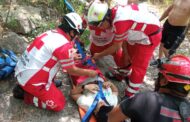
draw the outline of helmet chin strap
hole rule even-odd
[[[173,96],[180,97],[186,97],[187,95],[188,94],[184,94],[179,92],[175,90],[167,89],[169,88],[164,88],[160,87],[159,90],[160,93],[167,93]]]
[[[71,30],[69,33],[69,35],[72,41],[77,35],[78,35],[76,31],[75,33],[75,30]]]

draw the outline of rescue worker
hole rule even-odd
[[[103,28],[96,25],[97,22],[96,21],[101,21],[103,19],[101,18],[94,18],[97,20],[93,20],[93,17],[89,17],[88,15],[87,21],[89,21],[88,24],[88,25],[90,32],[90,42],[91,40],[90,49],[91,55],[95,57],[92,58],[95,60],[99,59],[99,57],[94,56],[94,54],[103,52],[106,49],[112,46],[114,42],[113,43],[114,34],[112,26],[108,25],[110,26],[107,28]],[[113,57],[115,62],[118,67],[122,67],[124,66],[123,62],[121,62],[123,56],[122,55],[122,49],[120,48],[119,50],[111,54]],[[103,4],[99,6],[102,9],[99,11],[107,11],[108,9],[108,7],[107,2],[104,2]],[[94,1],[97,2],[99,2],[99,0]],[[112,23],[108,23],[106,24],[110,24]],[[106,6],[104,5],[105,3],[106,5]],[[119,58],[120,57],[122,58]]]
[[[122,122],[120,121],[127,119],[125,118],[130,118],[132,122],[190,122],[190,103],[186,98],[188,94],[190,91],[190,58],[181,55],[178,55],[171,57],[171,59],[163,62],[160,67],[160,73],[159,71],[156,87],[158,91],[157,92],[153,92],[153,91],[136,94],[136,95],[128,99],[123,100],[123,101],[108,114],[108,122]]]
[[[62,23],[58,28],[54,30],[50,30],[36,37],[33,42],[29,45],[21,57],[16,66],[15,71],[15,75],[18,81],[18,85],[13,89],[13,97],[24,99],[25,104],[31,104],[37,107],[55,111],[60,111],[64,108],[65,104],[65,98],[60,90],[55,86],[54,82],[54,78],[60,67],[68,73],[74,75],[79,75],[79,76],[83,75],[91,77],[95,77],[97,75],[96,71],[86,69],[82,69],[75,66],[73,57],[77,50],[74,50],[72,41],[76,36],[81,34],[83,30],[81,17],[75,12],[66,14],[63,18]],[[23,90],[25,92],[22,92],[22,88]]]
[[[129,70],[132,69],[131,74],[126,78],[127,86],[125,92],[125,96],[129,97],[138,92],[139,88],[143,81],[149,62],[149,61],[153,54],[153,52],[160,42],[161,36],[161,32],[159,19],[153,14],[147,11],[144,7],[134,4],[123,6],[116,6],[112,9],[108,9],[106,2],[102,2],[93,2],[88,11],[88,22],[97,26],[105,30],[111,26],[112,26],[115,34],[113,40],[113,45],[109,47],[104,49],[102,52],[94,54],[93,59],[97,59],[107,55],[115,53],[122,47],[124,55],[123,60],[125,66],[129,66],[131,64]],[[101,8],[107,8],[105,9],[99,9]],[[117,57],[120,58],[122,57]]]

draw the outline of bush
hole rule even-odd
[[[89,37],[90,33],[90,32],[87,28],[83,33],[80,38],[81,41],[84,42],[86,48],[90,43]]]

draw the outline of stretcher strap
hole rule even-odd
[[[96,66],[92,61],[90,58],[86,58],[86,55],[81,46],[80,42],[77,40],[75,40],[75,43],[79,52],[82,56],[83,65],[85,61],[87,64],[88,65],[93,67],[97,67]]]
[[[88,120],[92,113],[96,107],[98,103],[99,99],[99,94],[97,94],[92,104],[89,108],[88,110],[82,119],[82,122],[88,122]]]

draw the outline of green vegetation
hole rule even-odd
[[[29,38],[29,41],[33,41],[33,37],[34,38],[40,34],[48,30],[53,29],[54,29],[56,25],[55,22],[52,21],[45,23],[41,25],[39,25],[41,26],[31,32],[28,36],[29,36],[28,40]]]
[[[152,3],[156,4],[154,3],[166,4],[167,5],[171,3],[172,2],[174,1],[172,0],[149,0],[147,1]],[[142,0],[140,0],[140,1],[141,1]]]
[[[6,24],[7,27],[13,30],[16,30],[19,26],[18,27],[19,22],[13,17],[8,18],[10,19]]]
[[[90,43],[89,36],[90,32],[87,28],[83,33],[81,37],[80,38],[82,42],[84,42],[86,48]]]

